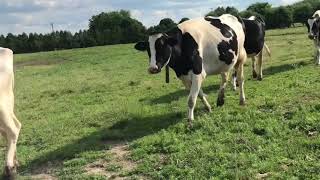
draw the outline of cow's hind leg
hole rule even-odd
[[[199,92],[199,96],[201,99],[206,108],[209,112],[212,112],[212,109],[206,97],[208,96],[203,92],[202,87]]]
[[[258,56],[258,60],[257,65],[258,63],[258,69],[259,73],[257,79],[257,80],[262,81],[263,77],[262,67],[263,61],[263,52],[261,51]]]
[[[192,126],[192,122],[194,119],[194,110],[196,103],[197,97],[199,94],[201,87],[201,86],[203,79],[201,74],[197,75],[196,74],[192,74],[192,83],[189,96],[188,99],[188,104],[189,110],[188,114],[189,124],[190,128]]]
[[[225,95],[224,96],[226,86],[227,84],[228,77],[228,73],[221,73],[222,80],[221,83],[218,96],[217,102],[217,106],[222,106],[224,105],[224,101]]]
[[[256,58],[254,55],[252,58],[252,76],[253,78],[257,78],[258,76],[256,69]]]
[[[17,122],[12,115],[3,114],[3,116],[2,116],[4,124],[3,125],[4,134],[7,140],[7,145],[6,164],[4,172],[4,178],[7,179],[13,179],[16,173],[16,164],[15,160],[16,154],[16,147],[19,134],[21,125],[20,123],[20,127],[17,127],[16,122]]]
[[[18,133],[18,137],[19,136],[21,128],[21,126],[22,126],[20,122],[17,118],[13,112],[13,116],[12,114],[14,122],[18,130],[17,135]],[[18,167],[19,165],[18,159],[16,154],[17,154],[15,151],[14,162],[15,166]]]
[[[239,83],[240,95],[240,105],[245,105],[245,101],[244,84],[244,64],[246,60],[247,56],[245,52],[245,51],[241,53],[240,54],[240,55],[238,59],[238,61],[236,65],[237,73],[237,82]]]

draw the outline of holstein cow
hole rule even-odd
[[[253,78],[257,78],[258,80],[262,80],[263,76],[262,72],[263,54],[263,49],[265,48],[269,56],[272,56],[268,47],[265,43],[265,24],[264,20],[258,17],[252,16],[248,19],[242,19],[244,23],[245,29],[245,36],[246,36],[244,45],[248,56],[252,58],[252,66]],[[258,66],[258,73],[257,75],[256,66],[256,57],[258,60],[257,62]]]
[[[161,69],[167,65],[174,70],[177,76],[190,92],[188,100],[188,104],[189,110],[188,114],[189,124],[191,126],[194,119],[194,110],[196,103],[198,94],[209,111],[211,111],[211,107],[206,98],[206,96],[201,89],[201,85],[207,75],[221,74],[222,80],[217,101],[218,106],[224,105],[224,93],[227,83],[228,73],[234,66],[237,70],[238,74],[238,81],[240,85],[240,104],[244,106],[245,102],[244,83],[243,68],[246,58],[246,53],[244,46],[245,35],[242,25],[237,18],[228,14],[217,17],[213,17],[199,18],[186,21],[180,24],[173,30],[167,33],[162,33],[149,36],[148,42],[140,42],[135,45],[136,50],[147,51],[149,56],[150,65],[148,70],[152,75],[161,72]]]
[[[16,146],[19,134],[21,128],[21,124],[16,117],[14,113],[14,95],[13,91],[14,85],[13,60],[13,52],[9,49],[4,48],[0,48],[0,131],[2,135],[6,138],[7,142],[7,146],[8,148],[6,156],[6,164],[5,168],[4,175],[6,179],[11,179],[16,172],[17,163],[16,154]]]
[[[314,40],[315,48],[316,48],[315,53],[315,59],[317,64],[320,65],[320,10],[319,10],[315,12],[312,17],[308,19],[307,24],[309,36],[310,39]]]
[[[262,69],[263,57],[263,49],[265,48],[269,56],[271,56],[270,50],[266,44],[265,43],[265,22],[260,18],[253,16],[251,16],[251,17],[247,19],[241,18],[243,22],[243,24],[245,32],[245,41],[244,46],[247,53],[247,56],[252,58],[252,70],[253,78],[256,78],[261,81],[263,77]],[[233,75],[233,88],[236,89],[236,71]],[[258,59],[257,63],[258,65],[258,72],[257,74],[256,65],[256,59]]]

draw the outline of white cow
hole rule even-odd
[[[312,17],[308,19],[307,24],[309,36],[310,39],[314,40],[315,48],[316,48],[315,53],[315,59],[317,64],[320,65],[320,10],[317,10]]]
[[[13,91],[14,85],[13,60],[13,53],[10,49],[4,48],[0,48],[0,131],[2,135],[6,138],[7,142],[7,146],[8,148],[6,156],[6,164],[5,168],[4,175],[6,179],[11,179],[16,172],[16,168],[18,164],[16,157],[16,146],[19,134],[21,128],[21,124],[16,117],[14,113],[14,95]]]

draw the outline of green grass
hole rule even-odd
[[[319,76],[320,68],[314,65],[312,56],[313,44],[307,37],[304,27],[294,29],[267,31],[267,42],[272,52],[272,58],[266,58],[264,69],[265,79],[261,82],[251,80],[251,59],[247,60],[245,89],[247,100],[247,107],[240,107],[238,92],[232,91],[230,84],[226,96],[226,105],[219,109],[215,105],[220,77],[214,76],[208,77],[203,85],[205,91],[209,96],[210,103],[214,106],[213,113],[207,113],[199,100],[196,108],[194,126],[191,130],[187,128],[187,92],[171,71],[171,84],[164,83],[164,74],[152,76],[147,74],[147,55],[134,50],[132,44],[100,47],[43,53],[16,55],[15,60],[17,65],[15,90],[17,115],[23,125],[18,145],[18,157],[20,161],[19,175],[21,179],[32,178],[36,174],[46,173],[61,179],[104,179],[103,174],[88,174],[85,169],[89,164],[103,160],[108,163],[101,169],[107,172],[116,172],[131,179],[145,178],[150,179],[253,179],[259,174],[267,174],[269,179],[320,179],[320,81]],[[137,167],[129,171],[117,164],[111,163],[115,157],[107,150],[112,148],[111,142],[129,142],[131,155],[129,159],[137,163]]]

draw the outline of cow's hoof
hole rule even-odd
[[[232,90],[235,91],[237,90],[237,87],[235,86],[233,86]]]
[[[212,113],[212,108],[210,107],[206,107],[206,110],[210,113]]]
[[[252,78],[257,78],[258,76],[256,72],[254,70],[252,76],[254,77]]]
[[[260,76],[258,76],[257,80],[260,81],[262,81],[264,79]]]
[[[246,104],[244,100],[240,100],[240,104],[239,102],[240,106],[245,106]]]
[[[15,180],[16,178],[16,172],[17,174],[16,169],[16,167],[12,167],[6,166],[4,170],[3,179],[6,180]]]
[[[217,105],[218,107],[222,107],[224,104],[225,103],[224,98],[220,98],[220,96],[217,101]]]
[[[192,121],[188,121],[187,127],[188,129],[192,129],[193,128],[193,124]]]

